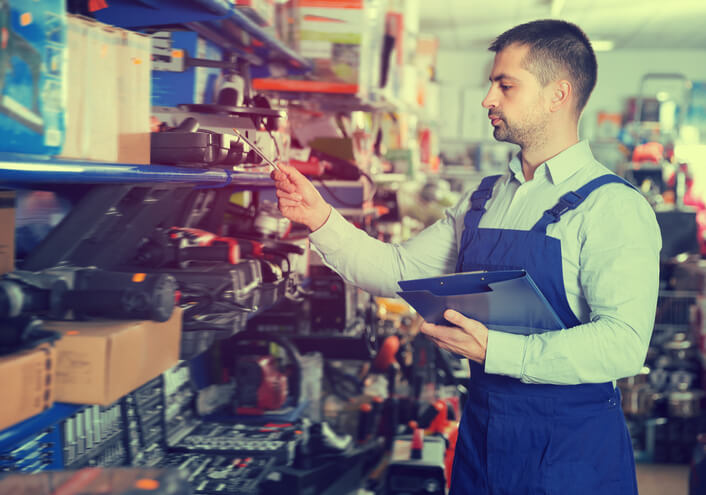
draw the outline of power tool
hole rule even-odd
[[[176,281],[170,274],[159,274],[110,272],[94,268],[57,267],[37,272],[17,270],[0,277],[0,319],[14,318],[26,314],[32,314],[53,319],[100,317],[123,319],[147,319],[163,322],[169,319],[175,305]]]

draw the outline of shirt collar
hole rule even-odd
[[[572,176],[575,173],[588,161],[594,159],[587,140],[582,140],[545,162],[546,167],[539,166],[536,173],[541,173],[541,169],[545,169],[548,178],[555,185],[560,183]],[[519,151],[512,159],[509,164],[511,175],[510,179],[515,178],[522,184],[526,183],[522,170],[522,166]]]

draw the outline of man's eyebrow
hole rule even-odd
[[[519,82],[519,79],[513,77],[506,74],[500,74],[494,77],[489,77],[489,81],[492,82],[503,80],[503,79],[508,80],[514,82]]]

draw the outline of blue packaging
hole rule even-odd
[[[45,0],[29,2],[25,0],[0,0],[0,136],[0,151],[51,155],[59,152],[64,139],[66,98],[65,83],[66,42],[66,17],[64,0]]]
[[[174,107],[180,104],[201,103],[215,103],[215,92],[221,69],[202,67],[192,67],[180,72],[163,71],[153,69],[152,76],[152,105]],[[200,37],[194,32],[170,32],[173,51],[182,51],[190,57],[219,61],[223,58],[221,49],[214,44]]]

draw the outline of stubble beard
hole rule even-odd
[[[539,121],[522,126],[517,126],[511,127],[503,118],[493,131],[493,136],[497,141],[506,142],[518,145],[523,149],[531,147],[545,141],[545,137],[546,122]]]

